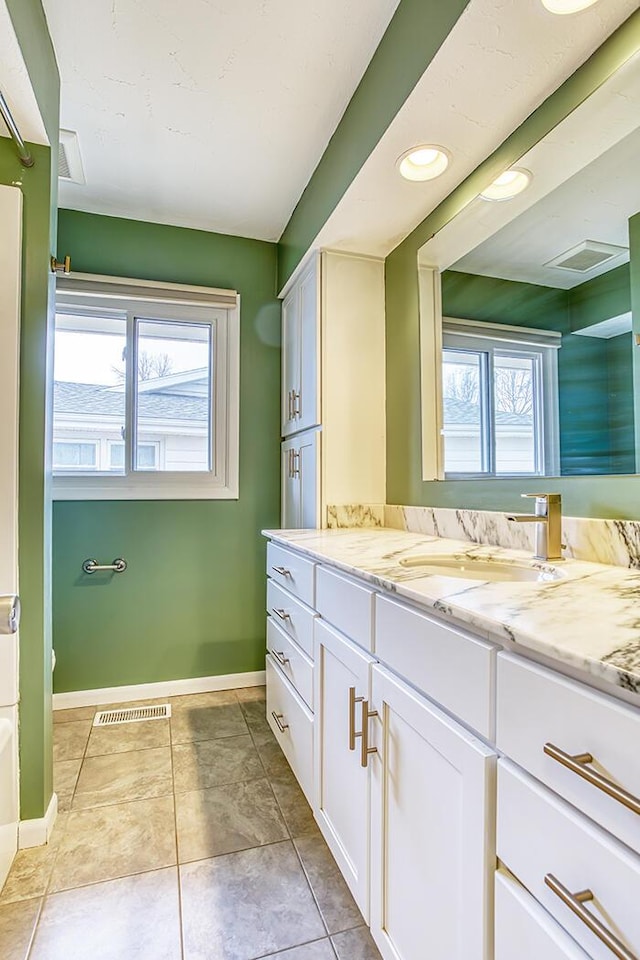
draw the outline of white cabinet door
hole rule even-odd
[[[300,301],[299,290],[296,284],[282,303],[282,338],[281,417],[281,431],[283,438],[299,429],[296,422],[294,401],[296,393],[299,389],[301,351],[300,324]]]
[[[300,350],[300,370],[298,390],[295,400],[296,431],[305,430],[320,424],[319,371],[320,352],[319,346],[320,310],[319,277],[319,261],[315,258],[299,280]]]
[[[314,812],[321,830],[364,917],[368,920],[369,863],[369,785],[368,770],[361,765],[362,710],[368,699],[370,666],[373,659],[318,618],[314,623],[315,637],[314,701],[315,713],[314,735],[316,766],[315,775]]]
[[[283,529],[314,528],[319,527],[319,499],[320,437],[320,430],[312,430],[286,439],[281,445],[282,525]]]
[[[371,932],[385,960],[455,960],[488,960],[492,955],[492,893],[495,864],[494,811],[495,753],[379,665],[372,668],[372,708],[379,715],[370,722],[377,752],[371,756]]]

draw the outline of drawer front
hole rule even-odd
[[[493,739],[493,700],[496,648],[428,616],[412,610],[394,601],[378,595],[375,608],[375,653],[384,663],[488,739]]]
[[[309,803],[312,804],[313,780],[313,717],[275,664],[269,654],[266,661],[267,697],[267,719],[285,756]]]
[[[512,876],[502,869],[496,873],[495,890],[495,960],[570,960],[589,960],[586,954]]]
[[[508,761],[501,760],[499,764],[497,846],[499,859],[594,960],[611,960],[615,954],[546,882],[551,878],[560,883],[569,895],[588,890],[592,892],[594,899],[581,904],[574,900],[577,911],[585,910],[625,945],[630,957],[640,957],[640,857]]]
[[[267,574],[287,590],[311,606],[315,605],[315,590],[314,573],[316,564],[312,561],[304,558],[270,541],[267,547]]]
[[[281,670],[310,709],[313,710],[313,663],[305,654],[275,622],[270,616],[267,621],[267,649],[278,664]]]
[[[569,756],[592,755],[593,763],[580,764],[578,769],[588,776],[592,770],[618,785],[637,799],[640,810],[640,710],[514,656],[502,653],[498,656],[497,687],[497,745],[502,752],[634,849],[640,853],[640,813],[633,811],[557,759],[545,753],[545,744],[550,744]]]
[[[273,580],[267,580],[267,610],[274,620],[298,645],[312,660],[313,656],[313,624],[316,614],[297,600]]]
[[[323,618],[336,627],[349,638],[368,650],[373,650],[373,609],[374,591],[322,566],[318,566],[316,573],[316,609]]]

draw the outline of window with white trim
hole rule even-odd
[[[56,301],[53,440],[53,490],[55,499],[232,499],[238,497],[239,363],[239,297],[235,292],[122,279],[73,275],[58,279]]]
[[[443,323],[443,361],[442,368],[444,465],[447,478],[557,475],[559,466],[557,352],[562,337],[557,332],[444,318]]]

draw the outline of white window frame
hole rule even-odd
[[[561,343],[561,334],[553,331],[443,317],[442,328],[442,352],[453,350],[483,353],[488,355],[487,383],[491,383],[493,374],[493,359],[495,354],[536,358],[534,426],[535,456],[539,467],[536,471],[514,473],[498,472],[495,468],[495,438],[494,411],[489,410],[489,395],[480,398],[486,421],[484,435],[485,446],[482,451],[482,457],[488,465],[486,469],[479,471],[445,471],[444,476],[446,480],[467,479],[498,479],[555,476],[559,474],[560,462],[559,439],[559,413],[557,356]]]
[[[131,470],[132,440],[125,443],[125,474],[106,471],[80,475],[76,472],[57,472],[53,474],[52,493],[55,500],[239,499],[239,392],[240,370],[240,296],[236,291],[168,283],[81,274],[71,274],[57,279],[57,305],[59,312],[70,311],[82,314],[83,309],[106,310],[127,318],[126,395],[126,437],[134,438],[135,361],[134,334],[134,319],[171,320],[177,322],[211,324],[212,373],[214,394],[212,415],[216,418],[210,425],[211,451],[211,471],[135,471]]]

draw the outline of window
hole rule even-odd
[[[239,299],[234,292],[116,279],[73,276],[58,279],[55,336],[53,455],[54,495],[57,499],[236,498],[238,494]]]
[[[443,322],[443,363],[442,367],[444,464],[446,476],[542,476],[558,473],[558,455],[557,350],[561,342],[559,333],[445,318]]]

